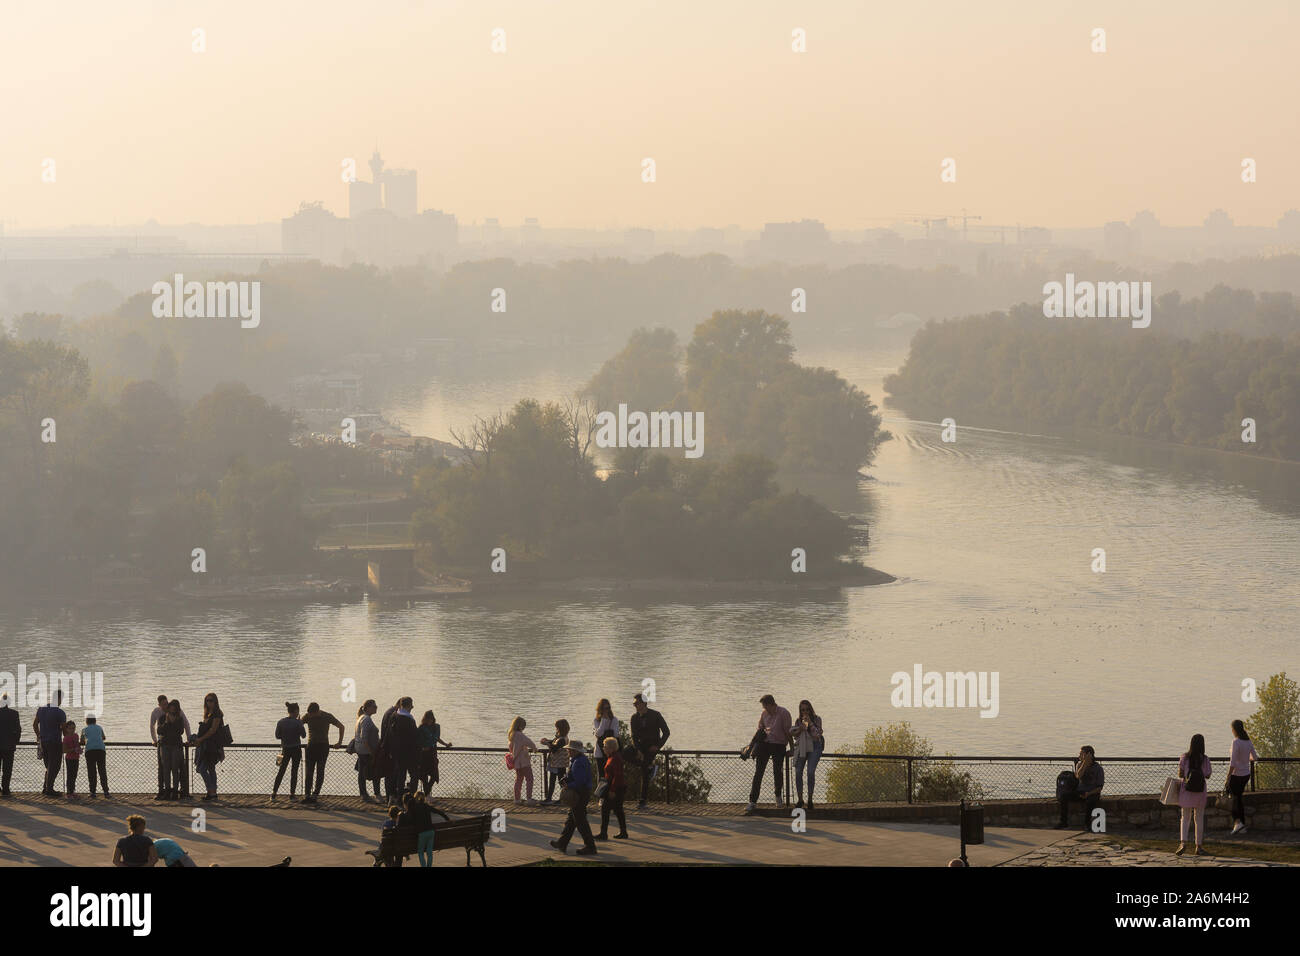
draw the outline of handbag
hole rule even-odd
[[[604,778],[599,783],[593,793],[593,799],[599,800],[604,799],[608,791],[610,782],[608,778]]]
[[[346,747],[346,753],[354,755],[357,753],[356,746],[357,741],[355,735],[349,742]]]
[[[515,770],[516,764],[513,752],[507,752],[504,759],[506,768],[511,771]]]
[[[572,788],[565,786],[560,791],[558,801],[563,807],[572,811],[578,807],[579,803],[578,791]]]
[[[1161,804],[1167,806],[1178,806],[1183,782],[1177,777],[1168,777],[1165,782],[1160,797]]]

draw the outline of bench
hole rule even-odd
[[[492,816],[488,814],[454,820],[438,809],[430,807],[432,812],[443,817],[445,822],[438,822],[433,825],[435,833],[434,852],[458,847],[464,848],[466,855],[466,865],[471,866],[471,852],[477,852],[483,866],[486,866],[484,847],[490,837]],[[392,828],[383,831],[378,850],[366,851],[375,858],[374,866],[400,866],[401,862],[417,852],[418,833],[410,828]]]

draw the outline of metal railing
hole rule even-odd
[[[1074,766],[1075,757],[925,756],[824,753],[816,763],[813,799],[822,804],[955,802],[961,799],[1052,798],[1058,773]],[[657,772],[648,789],[652,803],[744,803],[749,799],[756,762],[741,760],[737,751],[669,749],[656,757]],[[472,799],[513,799],[515,773],[504,766],[505,747],[457,747],[438,750],[438,782],[430,788],[434,797]],[[217,767],[218,791],[236,794],[270,794],[277,771],[278,743],[237,743],[225,748],[225,758]],[[1178,757],[1112,757],[1098,762],[1105,769],[1105,796],[1157,794],[1167,777],[1177,775]],[[158,781],[156,747],[147,743],[109,743],[105,756],[109,790],[125,793],[155,793]],[[1300,758],[1262,758],[1252,766],[1250,790],[1300,788]],[[321,794],[359,796],[355,757],[332,745],[326,758]],[[19,742],[10,789],[20,792],[40,792],[45,770],[32,741]],[[546,797],[546,753],[532,754],[533,798]],[[797,795],[795,759],[788,757],[780,764],[784,794]],[[626,762],[627,799],[633,803],[640,797],[640,767]],[[191,794],[202,794],[205,788],[194,767],[193,748],[187,745],[186,776]],[[1223,785],[1226,761],[1216,761],[1209,786],[1212,793]],[[78,793],[88,793],[86,760],[80,759],[75,786]],[[769,763],[761,783],[761,797],[771,800],[774,774]],[[305,750],[294,792],[304,792]],[[66,772],[62,764],[54,787],[62,793],[66,788]],[[290,793],[291,772],[286,773],[279,793]]]

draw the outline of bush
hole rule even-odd
[[[862,760],[832,760],[827,777],[827,803],[908,802],[907,762],[900,759]],[[982,798],[983,790],[969,772],[959,771],[951,761],[940,759],[922,759],[913,763],[912,800],[916,802],[943,802]],[[870,729],[858,749],[840,748],[839,754],[870,754],[885,757],[892,755],[932,758],[933,746],[927,739],[915,733],[906,721]]]

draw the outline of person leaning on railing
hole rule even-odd
[[[1105,778],[1104,771],[1100,764],[1096,761],[1094,747],[1085,744],[1081,749],[1072,773],[1078,784],[1073,788],[1066,788],[1057,793],[1060,810],[1060,816],[1057,829],[1068,828],[1069,804],[1075,801],[1082,801],[1085,805],[1084,826],[1086,830],[1093,811],[1099,806]]]

